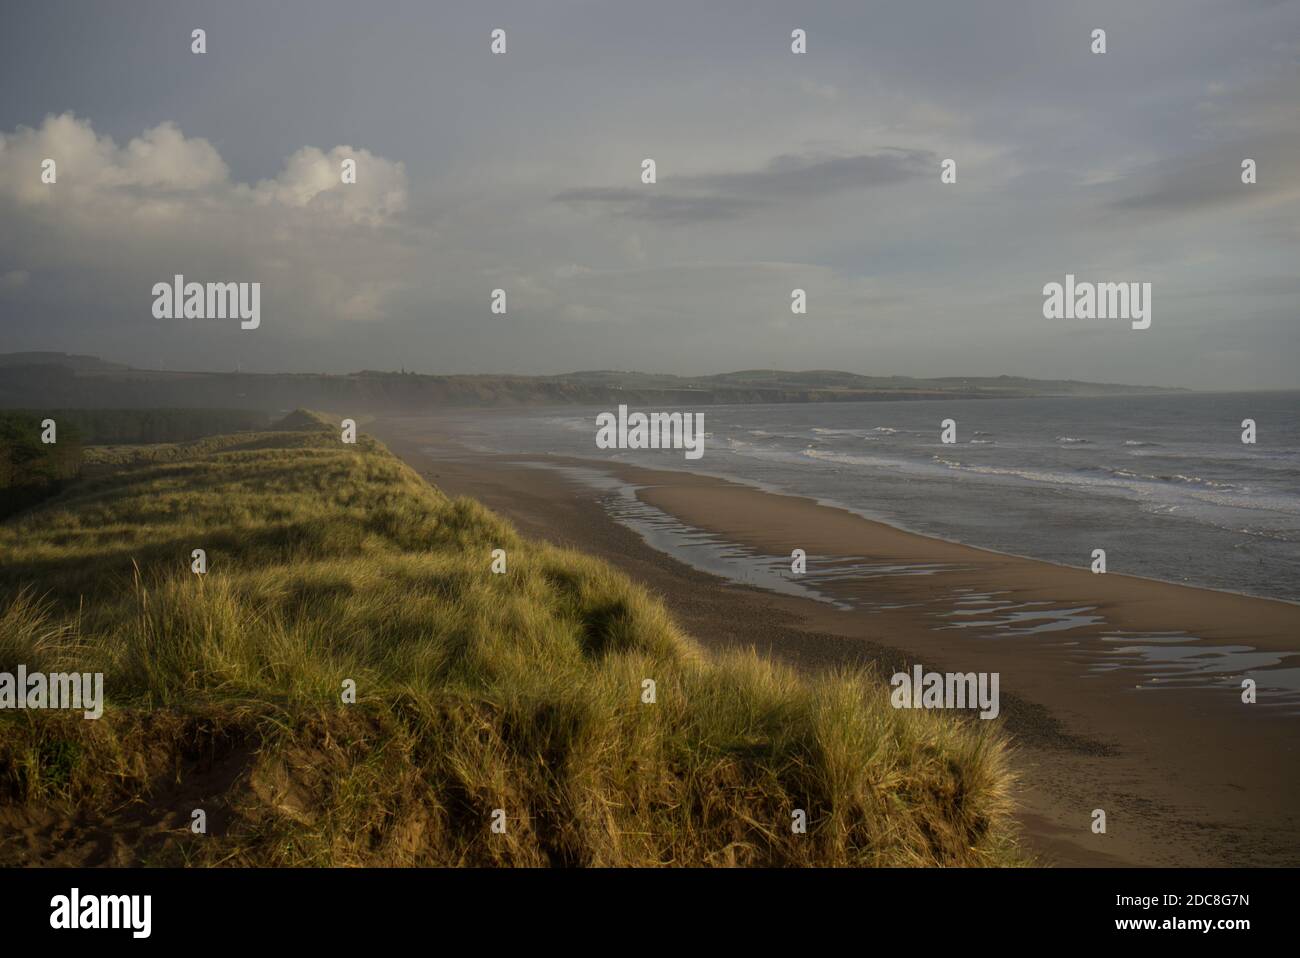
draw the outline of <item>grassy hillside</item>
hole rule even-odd
[[[447,499],[371,439],[344,447],[333,427],[213,438],[119,459],[105,474],[81,480],[41,507],[0,525],[0,671],[103,671],[108,708],[97,722],[66,712],[0,711],[0,864],[533,865],[1014,865],[1004,744],[989,724],[890,708],[884,682],[864,673],[807,679],[755,656],[705,657],[648,593],[597,560],[521,539],[510,526],[472,501]],[[207,552],[208,574],[189,571],[196,547]],[[506,549],[507,573],[491,572],[492,549]],[[790,830],[794,809],[807,810],[807,835]],[[207,814],[207,835],[190,831],[194,809]],[[356,704],[340,701],[345,679],[356,682]],[[505,809],[506,833],[491,830],[493,809]],[[656,682],[656,702],[642,703],[644,679]]]

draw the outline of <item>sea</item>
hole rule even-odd
[[[616,408],[553,407],[508,413],[454,415],[462,441],[481,451],[533,455],[546,453],[715,475],[772,491],[809,497],[906,530],[1012,554],[1088,569],[1095,548],[1106,551],[1106,571],[1300,602],[1300,392],[1170,393],[1125,396],[700,406],[669,409],[632,405],[629,412],[703,412],[705,434],[703,458],[688,461],[683,450],[603,450],[596,446],[596,415]],[[955,443],[942,442],[943,420],[955,421]],[[1255,443],[1242,442],[1244,419],[1255,423]]]

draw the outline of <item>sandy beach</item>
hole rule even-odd
[[[804,498],[776,494],[702,475],[646,469],[596,460],[491,455],[470,451],[433,418],[384,420],[368,429],[448,495],[470,495],[513,521],[524,534],[601,556],[659,594],[683,627],[706,648],[753,647],[810,670],[873,662],[883,678],[921,663],[927,670],[1000,673],[1003,728],[1014,742],[1024,843],[1041,863],[1062,866],[1271,866],[1300,863],[1300,720],[1293,705],[1244,704],[1230,668],[1182,676],[1151,667],[1150,650],[1189,641],[1207,662],[1243,650],[1262,656],[1293,651],[1300,640],[1300,605],[1113,574],[1102,575],[916,535]],[[795,582],[781,592],[745,584],[746,562],[738,559],[735,574],[711,574],[649,544],[635,529],[611,516],[585,472],[633,486],[638,502],[695,532],[731,544],[737,556],[789,557],[794,548],[807,552],[809,589]],[[1106,834],[1091,831],[1095,808],[1106,811]],[[981,625],[1000,623],[992,639]]]

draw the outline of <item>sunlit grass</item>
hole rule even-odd
[[[369,438],[343,446],[335,429],[322,427],[104,452],[102,474],[75,484],[42,508],[0,525],[0,669],[103,671],[109,708],[98,722],[52,713],[0,713],[0,804],[65,807],[91,821],[135,800],[158,817],[189,816],[187,782],[214,763],[230,765],[219,828],[199,837],[182,827],[147,860],[203,864],[928,865],[1015,864],[1005,745],[985,724],[889,707],[886,684],[862,671],[808,678],[753,654],[705,656],[647,592],[599,560],[530,541],[474,501],[447,498]],[[191,573],[191,551],[206,549],[208,574]],[[491,573],[492,549],[507,551],[507,573]],[[492,810],[505,809],[506,833],[490,830]],[[790,827],[795,809],[807,814],[806,835]],[[340,701],[345,680],[356,683],[356,704]],[[641,701],[646,679],[655,681],[655,703]]]

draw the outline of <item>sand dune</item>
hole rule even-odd
[[[1018,743],[1021,814],[1027,841],[1045,863],[1080,865],[1275,865],[1300,863],[1300,765],[1297,708],[1283,695],[1242,704],[1239,678],[1247,664],[1252,675],[1300,645],[1300,605],[1111,574],[1102,575],[916,535],[805,499],[774,494],[705,476],[550,457],[545,462],[593,468],[639,487],[638,500],[697,531],[732,543],[737,555],[788,557],[795,547],[807,551],[809,581],[827,601],[746,587],[742,570],[727,581],[650,547],[634,531],[610,519],[593,489],[552,469],[538,469],[519,458],[469,452],[431,419],[382,422],[377,431],[393,450],[451,494],[471,494],[536,536],[599,554],[660,592],[679,621],[707,647],[757,646],[813,670],[872,659],[887,674],[918,662],[929,668],[1000,672],[1004,705],[1001,720]],[[1107,834],[1091,832],[1092,811],[1107,813]]]

